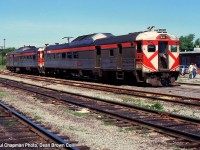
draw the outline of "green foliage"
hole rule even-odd
[[[195,46],[196,48],[197,46],[200,47],[200,38],[199,38],[197,39],[196,39],[194,44]]]
[[[0,125],[6,127],[15,126],[16,122],[16,120],[7,120],[9,121],[1,122]]]
[[[142,107],[155,110],[160,110],[158,111],[164,110],[164,109],[163,105],[158,102],[155,103],[151,105],[140,103],[142,102],[140,102],[135,105],[141,107]]]
[[[150,109],[159,110],[163,110],[164,109],[163,105],[157,102],[157,103],[154,104],[150,106]]]
[[[8,49],[3,50],[5,49],[0,49],[0,63],[2,66],[5,65],[6,57],[5,56],[7,55],[5,54],[15,50],[15,48],[6,48]]]
[[[194,34],[190,34],[186,36],[182,36],[179,38],[180,42],[180,50],[182,51],[186,51],[184,50],[189,51],[193,50],[194,46],[194,41],[193,43],[195,36]]]
[[[35,115],[34,118],[35,120],[39,120],[43,118],[37,115]]]

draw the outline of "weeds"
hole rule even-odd
[[[34,117],[35,120],[39,120],[42,119],[40,116],[36,115]]]
[[[16,120],[9,120],[11,121],[6,121],[1,123],[0,122],[1,126],[7,127],[10,126],[8,127],[13,126],[16,124]]]
[[[113,122],[103,121],[103,125],[108,126],[114,126],[115,124]]]
[[[8,93],[6,92],[0,92],[0,96],[1,98],[6,97],[8,97]]]
[[[86,117],[90,114],[86,113],[78,112],[69,110],[66,110],[63,112],[71,114],[78,117]]]
[[[164,109],[163,105],[158,102],[155,103],[151,105],[147,104],[146,105],[141,103],[142,102],[140,102],[135,105],[137,106],[142,107],[155,110],[160,110],[158,111],[164,110]]]

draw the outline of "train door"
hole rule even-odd
[[[101,47],[100,46],[96,46],[95,59],[95,68],[100,68],[101,66]]]
[[[142,60],[143,56],[142,49],[142,43],[140,40],[138,43],[137,41],[137,45],[136,56],[136,69],[138,70],[142,70]]]
[[[168,51],[167,53],[168,49],[168,42],[158,42],[158,70],[160,71],[169,69],[169,64]]]
[[[117,70],[121,70],[122,68],[122,45],[120,44],[118,44],[117,55]]]
[[[137,42],[136,54],[135,59],[136,57],[135,62],[135,69],[136,67],[135,74],[137,82],[139,82],[143,80],[142,78],[143,78],[142,70],[143,62],[143,57],[142,46],[142,42],[140,41]]]
[[[44,73],[44,48],[39,48],[38,51],[38,56],[37,54],[38,58],[38,69],[39,73]]]

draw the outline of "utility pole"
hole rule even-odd
[[[70,38],[74,38],[72,37],[64,37],[61,39],[63,39],[67,38],[68,42],[69,45],[70,42]]]
[[[5,43],[6,39],[2,39],[4,40],[4,51],[5,49]]]
[[[1,65],[3,65],[3,52],[4,46],[0,46],[1,54]]]
[[[3,51],[5,51],[5,43],[6,39],[2,39],[4,40],[4,46],[2,50],[2,66],[3,64]]]

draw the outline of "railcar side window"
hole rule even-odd
[[[156,49],[155,45],[148,45],[148,52],[155,52],[156,50]]]
[[[113,57],[114,55],[114,50],[112,49],[110,49],[110,57]]]
[[[79,58],[78,52],[73,52],[73,57],[75,58]]]
[[[177,45],[171,45],[171,52],[177,52]]]
[[[62,57],[63,59],[66,58],[66,53],[62,53]]]
[[[72,58],[72,52],[67,52],[67,58]]]

